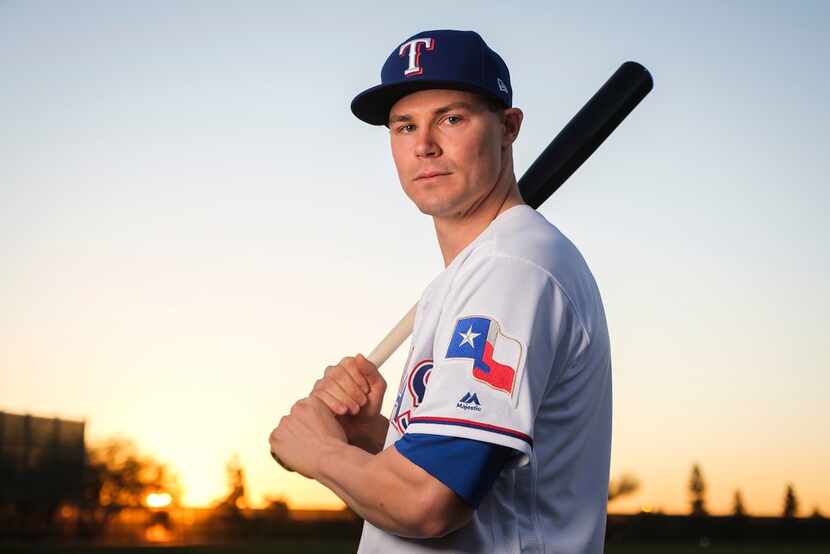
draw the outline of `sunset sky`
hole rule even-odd
[[[402,193],[389,153],[387,130],[361,124],[347,107],[355,93],[379,82],[381,64],[396,45],[418,31],[438,28],[475,29],[506,59],[525,122],[514,151],[519,174],[623,61],[636,60],[651,69],[655,91],[540,211],[581,249],[602,291],[612,339],[614,412],[611,476],[633,473],[643,482],[640,492],[609,507],[624,513],[648,506],[674,513],[688,510],[687,484],[693,462],[700,463],[709,488],[708,507],[725,514],[738,487],[750,514],[779,514],[788,482],[793,482],[804,515],[817,506],[830,515],[830,417],[826,408],[830,386],[830,233],[828,69],[830,2],[613,2],[579,8],[572,2],[421,2],[0,2],[0,410],[86,420],[89,445],[116,435],[128,437],[179,474],[188,505],[209,505],[225,493],[224,463],[237,453],[246,472],[251,502],[260,506],[266,496],[285,496],[293,507],[335,507],[343,504],[323,487],[280,469],[268,455],[268,434],[294,401],[306,395],[325,367],[357,352],[368,353],[444,267],[430,218],[420,213]],[[384,412],[389,413],[407,345],[381,369],[390,386]]]

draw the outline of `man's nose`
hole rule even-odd
[[[432,129],[426,126],[417,131],[417,139],[415,151],[417,157],[435,157],[441,154],[441,150],[435,139]]]

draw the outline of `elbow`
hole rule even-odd
[[[454,493],[446,494],[447,491],[442,491],[440,495],[431,494],[432,490],[420,496],[411,516],[410,527],[410,538],[427,539],[443,537],[468,524],[472,518],[474,510],[461,501]]]
[[[458,518],[452,521],[448,520],[442,520],[434,517],[427,517],[421,524],[419,529],[421,538],[428,539],[441,538],[465,526],[470,521],[472,514],[470,510],[469,516],[462,518]]]

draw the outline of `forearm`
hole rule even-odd
[[[430,504],[429,498],[423,496],[424,487],[397,474],[380,461],[381,456],[390,456],[387,451],[375,456],[353,446],[344,444],[332,448],[321,457],[317,480],[336,494],[360,516],[374,525],[392,534],[414,538],[424,538],[442,535],[441,522],[448,520],[449,514],[431,513],[425,518],[423,507]]]

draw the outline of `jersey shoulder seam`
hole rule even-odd
[[[484,257],[502,258],[514,261],[518,261],[542,271],[554,284],[561,292],[566,299],[572,310],[587,340],[586,347],[590,345],[591,337],[583,318],[581,314],[565,288],[557,278],[552,273],[542,266],[526,258],[512,255],[497,251],[485,254]]]

